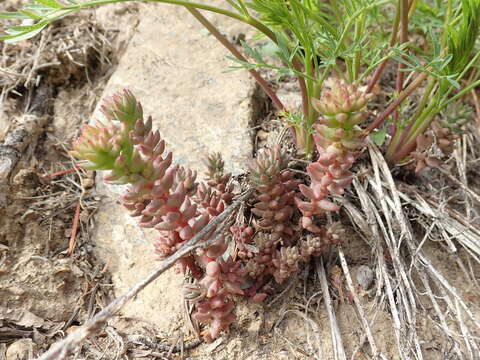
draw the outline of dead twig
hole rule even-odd
[[[72,168],[56,172],[42,176],[43,179],[52,179],[59,176],[68,174],[82,169],[80,166],[75,166]]]
[[[80,202],[78,202],[75,212],[73,220],[73,222],[70,239],[69,241],[69,245],[67,253],[67,257],[72,255],[75,248],[77,236],[77,232],[79,224],[79,220],[80,216],[81,206]]]
[[[477,124],[477,129],[480,133],[480,103],[477,95],[475,89],[472,89],[471,92],[472,97],[475,107],[476,111],[476,115],[475,119]]]
[[[354,303],[356,308],[366,335],[371,349],[373,358],[376,359],[379,354],[372,332],[361,303],[358,296],[352,280],[342,247],[339,245],[339,254],[341,266],[346,279],[347,285],[349,290],[352,295]]]
[[[106,322],[125,306],[128,302],[143,290],[147,286],[173,265],[177,260],[191,252],[193,250],[211,245],[224,230],[223,228],[218,229],[207,241],[199,242],[219,225],[223,223],[242,203],[252,195],[254,189],[249,189],[243,194],[231,205],[224,210],[220,215],[215,218],[196,235],[174,254],[162,261],[158,267],[146,277],[133,286],[128,292],[113,301],[93,318],[63,340],[53,345],[51,349],[38,358],[38,360],[62,360],[78,345],[87,338],[102,329]]]
[[[326,308],[330,322],[331,333],[334,353],[334,358],[337,359],[346,360],[345,351],[340,331],[332,304],[332,301],[330,296],[326,274],[322,257],[316,264],[317,268],[317,274],[319,278],[325,303]]]

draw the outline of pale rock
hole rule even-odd
[[[11,360],[28,360],[33,358],[35,345],[32,339],[27,338],[18,340],[13,343],[7,348],[6,355],[6,359]]]
[[[249,130],[254,124],[258,109],[255,103],[257,87],[246,71],[224,73],[228,67],[227,52],[212,36],[207,34],[191,15],[184,8],[160,4],[140,5],[141,21],[103,95],[109,96],[127,87],[142,103],[145,115],[152,115],[155,128],[160,130],[167,143],[168,150],[173,151],[175,161],[196,170],[204,171],[203,159],[208,152],[219,151],[223,154],[228,170],[239,174],[252,152],[252,135]],[[138,228],[136,219],[129,217],[126,211],[115,199],[124,189],[120,186],[104,185],[102,181],[97,181],[97,191],[108,196],[96,214],[96,230],[94,236],[98,255],[106,262],[114,284],[115,295],[119,296],[157,267],[152,245],[158,235],[154,230]],[[183,277],[172,269],[162,275],[124,308],[123,315],[152,323],[164,332],[182,325],[183,305],[181,291]],[[101,118],[98,107],[92,119]]]
[[[0,343],[0,360],[6,360],[6,344],[4,343]]]

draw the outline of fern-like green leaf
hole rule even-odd
[[[33,37],[42,31],[48,24],[49,23],[44,23],[46,24],[39,24],[30,28],[29,30],[21,31],[8,30],[5,32],[9,35],[4,35],[0,36],[0,40],[3,40],[8,43],[21,41],[24,40],[29,39]]]
[[[62,9],[63,7],[63,5],[59,3],[55,0],[34,0],[39,4],[44,5],[47,7],[54,9]]]
[[[5,19],[26,19],[30,18],[29,16],[21,12],[0,12],[0,18]]]

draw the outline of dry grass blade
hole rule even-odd
[[[420,273],[420,278],[425,288],[426,292],[429,297],[434,309],[436,314],[440,320],[440,325],[437,325],[443,330],[445,334],[451,334],[452,332],[448,325],[444,314],[442,311],[440,306],[437,301],[436,297],[433,293],[426,275],[424,273]],[[454,343],[454,350],[457,355],[461,359],[461,352],[459,347],[457,343]]]
[[[472,224],[460,214],[454,210],[436,203],[430,199],[426,199],[415,190],[408,187],[403,187],[404,192],[399,195],[405,202],[413,207],[422,214],[433,220],[435,224],[441,231],[445,233],[444,237],[446,242],[453,236],[467,250],[476,261],[480,263],[480,230]]]
[[[402,326],[405,345],[414,351],[415,356],[421,359],[423,358],[422,351],[419,343],[416,325],[416,316],[417,302],[412,290],[413,284],[407,273],[408,268],[400,252],[402,241],[410,245],[414,237],[411,229],[403,210],[396,187],[387,164],[378,150],[372,146],[370,150],[375,177],[373,178],[367,177],[370,181],[373,191],[369,196],[374,196],[373,204],[379,204],[383,217],[377,216],[377,220],[388,247],[398,282],[398,289],[401,301],[399,305],[403,307],[402,312],[403,317]],[[384,190],[382,176],[388,185],[387,189]],[[390,189],[390,196],[385,192]]]
[[[366,317],[360,301],[358,297],[357,292],[354,287],[353,283],[344,253],[342,248],[340,245],[339,250],[339,254],[341,266],[346,279],[347,285],[349,290],[352,295],[356,309],[360,318],[362,326],[364,330],[370,346],[371,348],[373,359],[376,359],[378,356],[378,349],[371,330],[370,326]]]
[[[437,233],[443,234],[442,240],[449,250],[457,249],[452,239],[455,237],[471,256],[477,260],[480,240],[477,229],[451,216],[453,211],[443,211],[434,207],[417,193],[410,197],[398,190],[388,166],[377,148],[370,146],[370,152],[373,169],[373,175],[366,174],[364,184],[355,179],[353,184],[359,199],[361,210],[351,203],[344,201],[344,207],[365,238],[369,238],[377,259],[377,297],[385,290],[392,317],[392,326],[396,335],[399,357],[403,359],[426,358],[425,348],[421,344],[425,342],[425,333],[419,332],[419,320],[428,318],[435,323],[440,334],[436,341],[452,344],[450,354],[459,359],[477,359],[479,352],[478,331],[480,323],[473,310],[455,287],[442,272],[437,269],[424,249],[424,244]],[[405,212],[403,201],[427,218],[425,227],[426,234],[418,240],[412,229],[411,221]],[[348,269],[345,259],[340,248],[340,258],[346,274]],[[367,221],[358,221],[362,214],[367,214]],[[467,274],[466,267],[461,262],[463,271]],[[382,249],[386,244],[387,254]],[[386,258],[391,263],[387,267]],[[435,233],[436,228],[441,231]]]
[[[324,300],[330,323],[331,334],[334,354],[334,358],[341,360],[346,360],[345,351],[339,327],[336,318],[331,299],[325,270],[322,257],[316,264],[317,274],[319,278],[321,285]]]
[[[392,315],[393,324],[392,324],[395,336],[398,351],[402,359],[407,359],[409,358],[404,356],[404,347],[402,343],[402,336],[404,325],[404,320],[400,317],[400,312],[397,306],[396,297],[397,290],[393,290],[398,288],[398,284],[393,284],[385,261],[385,253],[382,242],[383,243],[377,220],[381,221],[380,216],[372,201],[363,187],[356,179],[353,183],[356,190],[360,198],[362,208],[369,217],[368,223],[370,227],[369,231],[363,236],[372,236],[375,243],[374,245],[375,253],[377,260],[377,292],[376,297],[378,298],[380,295],[379,291],[384,287],[386,291],[388,301]],[[374,215],[378,215],[376,220]]]

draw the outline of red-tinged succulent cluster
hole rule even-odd
[[[187,193],[187,195],[192,196],[197,192],[198,184],[196,181],[197,177],[197,173],[189,169],[185,169],[185,168],[181,166],[177,166],[177,170],[175,175],[174,184],[178,184],[182,183]]]
[[[194,198],[195,202],[211,216],[216,216],[220,214],[224,210],[225,206],[225,202],[222,198],[222,194],[207,185],[203,183],[200,183]]]
[[[214,189],[221,195],[221,199],[226,203],[229,204],[233,197],[232,191],[233,187],[229,182],[231,176],[230,172],[225,174],[224,169],[224,161],[220,153],[211,153],[207,158],[206,165],[207,163],[207,185]]]
[[[453,152],[455,145],[455,141],[460,138],[461,134],[461,129],[456,129],[451,127],[443,126],[442,122],[438,121],[434,121],[431,126],[432,130],[435,135],[437,145],[444,155],[449,155]]]
[[[454,103],[439,117],[432,122],[430,129],[416,138],[416,148],[410,155],[414,161],[415,171],[417,173],[428,167],[433,168],[440,167],[444,159],[451,155],[455,147],[456,141],[463,133],[463,127],[472,116],[472,109],[468,105],[460,103]],[[437,150],[434,145],[438,148]]]
[[[293,224],[293,220],[295,209],[294,196],[298,183],[292,171],[287,170],[288,156],[277,147],[265,151],[250,163],[251,174],[250,179],[257,192],[256,201],[251,210],[253,214],[260,218],[255,223],[256,231],[251,227],[244,224],[235,226],[230,229],[233,235],[237,248],[237,256],[244,262],[247,275],[254,280],[253,285],[245,291],[257,301],[261,301],[266,295],[261,292],[261,287],[267,282],[269,277],[273,277],[277,283],[281,283],[285,280],[298,272],[300,262],[309,260],[311,256],[318,256],[340,241],[337,226],[329,228],[319,226],[314,237],[309,237],[305,240],[301,240],[300,233]]]
[[[300,192],[308,199],[306,201],[296,198],[297,205],[303,215],[301,223],[304,228],[314,233],[319,233],[323,230],[315,224],[315,216],[323,217],[325,213],[339,210],[339,206],[334,203],[329,199],[329,195],[342,195],[351,182],[353,177],[350,168],[359,155],[359,151],[364,145],[362,133],[359,124],[367,117],[363,111],[372,94],[366,94],[353,85],[347,84],[342,81],[338,80],[332,84],[331,90],[326,90],[321,99],[312,103],[320,115],[318,122],[315,126],[314,140],[320,157],[307,167],[307,172],[311,179],[311,186],[299,185]]]
[[[247,251],[239,254],[245,263],[245,269],[248,275],[255,280],[254,287],[260,284],[264,284],[269,276],[273,276],[277,283],[281,283],[290,275],[297,272],[299,257],[294,255],[298,252],[295,247],[290,247],[284,246],[270,233],[259,232],[255,238],[251,237],[248,243]],[[251,296],[257,295],[258,288],[254,292],[250,291]],[[287,271],[288,268],[292,271]]]
[[[252,244],[254,233],[254,229],[246,224],[240,224],[242,225],[237,225],[230,227],[230,231],[236,244],[237,255],[241,258],[244,259],[253,257],[253,252],[254,254],[257,250]]]
[[[204,338],[208,341],[215,339],[222,330],[228,330],[230,325],[236,318],[233,313],[234,305],[232,299],[234,295],[243,295],[244,293],[240,285],[245,282],[244,277],[245,272],[240,263],[235,262],[229,257],[228,261],[218,260],[214,260],[209,262],[206,267],[205,276],[199,283],[204,295],[203,299],[197,303],[196,311],[193,316],[198,321],[209,326],[207,330],[203,332]]]
[[[311,234],[307,235],[305,239],[300,242],[300,254],[305,261],[313,256],[319,256],[322,254],[327,252],[331,247],[339,244],[344,236],[344,232],[341,223],[335,222],[327,227],[323,226],[320,228],[320,232],[313,235]]]
[[[237,246],[239,258],[245,263],[246,274],[250,277],[255,280],[254,289],[248,291],[251,296],[259,294],[257,285],[265,283],[269,276],[273,276],[277,283],[281,283],[285,280],[298,272],[300,262],[308,262],[312,256],[319,256],[329,250],[333,245],[337,245],[341,240],[343,236],[342,228],[337,222],[328,227],[322,226],[318,234],[312,235],[307,235],[306,240],[298,236],[292,237],[289,241],[290,245],[285,245],[277,239],[271,233],[259,232],[254,236],[252,228],[245,225],[237,227],[233,230]]]
[[[172,165],[172,153],[165,154],[165,143],[158,131],[152,131],[152,119],[144,121],[142,107],[130,92],[125,91],[106,102],[102,109],[105,119],[96,126],[85,126],[82,135],[74,144],[72,153],[75,157],[88,161],[87,166],[92,170],[111,170],[105,181],[123,184],[131,184],[121,198],[124,206],[130,211],[132,216],[139,217],[139,226],[158,229],[160,236],[153,246],[160,259],[170,256],[179,249],[205,226],[213,218],[221,213],[232,198],[231,188],[228,184],[229,174],[223,174],[223,162],[219,156],[212,157],[210,170],[211,176],[208,185],[196,183],[196,173],[177,165]],[[226,330],[235,317],[232,312],[233,304],[230,299],[234,295],[243,293],[239,285],[243,282],[244,271],[240,263],[222,260],[222,256],[227,248],[225,238],[221,236],[213,245],[177,260],[177,264],[183,272],[190,270],[195,278],[199,280],[196,293],[198,304],[195,316],[198,320],[210,326],[205,335],[208,340],[215,338],[221,330]]]
[[[431,132],[427,132],[420,135],[416,138],[416,150],[410,154],[415,162],[415,172],[418,173],[424,169],[428,167],[435,168],[441,166],[441,161],[438,157],[431,155],[431,150],[434,143],[434,137]]]
[[[303,239],[293,221],[296,209],[295,194],[298,184],[293,172],[288,169],[288,158],[278,147],[266,150],[250,162],[250,182],[256,191],[256,199],[251,211],[256,216],[253,227],[243,224],[232,226],[229,233],[218,237],[214,243],[207,248],[199,249],[179,259],[177,265],[183,273],[189,271],[197,281],[184,287],[184,297],[195,304],[194,319],[207,326],[202,333],[206,340],[211,341],[223,331],[227,331],[234,320],[234,297],[240,295],[247,295],[257,302],[263,301],[267,295],[261,288],[273,278],[279,283],[298,272],[300,262],[321,254],[339,241],[340,234],[335,228],[316,227],[315,235]],[[210,155],[207,160],[207,183],[197,182],[197,173],[178,165],[174,165],[172,152],[165,152],[165,143],[158,131],[153,131],[151,118],[144,122],[142,107],[130,92],[126,91],[109,99],[102,109],[106,119],[97,125],[84,127],[82,135],[74,145],[72,155],[87,162],[86,166],[95,170],[111,170],[105,181],[121,184],[130,184],[120,199],[133,217],[138,217],[140,226],[158,230],[159,236],[154,245],[156,253],[163,259],[173,254],[217,216],[221,214],[233,198],[231,175],[224,172],[224,162],[219,154]],[[309,170],[313,180],[320,179],[317,168],[313,165]],[[327,170],[336,174],[336,184],[341,187],[340,174],[330,165]],[[231,236],[236,244],[233,248],[227,243]],[[325,201],[318,202],[324,208],[330,209]],[[338,189],[330,183],[329,192]],[[309,188],[305,188],[302,192],[310,195]],[[311,193],[313,198],[317,195],[315,188]],[[310,205],[306,201],[303,210]]]
[[[126,91],[109,100],[102,108],[107,124],[86,127],[78,141],[74,145],[72,155],[89,161],[89,168],[97,170],[111,170],[110,174],[105,178],[107,182],[124,183],[130,184],[121,199],[125,207],[131,211],[131,216],[140,217],[139,223],[141,227],[154,228],[161,233],[155,245],[155,250],[161,259],[174,253],[207,224],[210,218],[207,214],[199,214],[198,207],[190,198],[187,193],[196,190],[195,174],[172,164],[172,153],[165,154],[165,144],[158,131],[152,131],[152,120],[144,121],[142,107],[130,92]],[[196,277],[201,276],[201,271],[192,255],[181,258],[178,264],[183,272],[189,268]]]
[[[258,200],[251,211],[260,218],[257,225],[261,229],[270,231],[275,242],[282,240],[288,242],[293,234],[293,230],[291,220],[295,207],[294,199],[295,193],[298,183],[294,178],[294,172],[287,170],[288,163],[288,159],[278,146],[271,149],[267,149],[250,162],[250,178],[253,185],[257,192],[256,200]]]
[[[211,341],[216,338],[221,331],[227,331],[230,325],[236,318],[233,312],[234,306],[233,299],[235,295],[243,295],[242,285],[245,281],[245,270],[240,262],[234,262],[229,255],[227,261],[223,259],[228,246],[223,235],[213,245],[204,250],[197,250],[196,254],[197,260],[205,270],[204,277],[194,286],[193,299],[190,295],[191,300],[196,302],[196,311],[193,316],[198,321],[208,326],[202,334],[207,341]],[[226,204],[230,203],[233,196],[232,187],[229,183],[231,174],[224,174],[224,163],[220,154],[214,154],[209,156],[207,161],[208,171],[207,175],[208,179],[207,183],[200,183],[194,198],[201,212],[212,218],[224,211]]]

